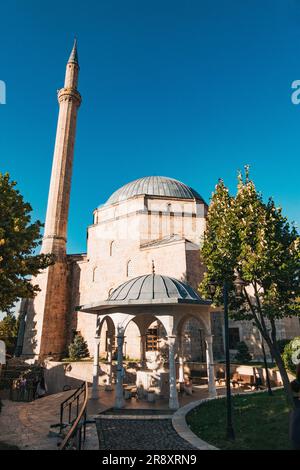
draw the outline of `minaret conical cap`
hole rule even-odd
[[[73,48],[70,55],[68,62],[69,63],[74,63],[78,65],[79,65],[78,57],[77,44],[77,40],[75,37]]]

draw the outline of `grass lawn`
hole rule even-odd
[[[289,423],[289,410],[283,390],[276,390],[272,398],[266,393],[236,396],[232,398],[233,406],[233,421],[236,437],[235,441],[228,441],[226,438],[226,399],[221,399],[215,400],[205,403],[191,411],[187,416],[187,422],[193,432],[205,441],[221,449],[228,450],[239,450],[292,449],[288,439]]]
[[[1,442],[0,440],[0,450],[19,450],[19,448],[17,446],[8,444],[4,443],[6,442]]]

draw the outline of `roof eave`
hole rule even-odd
[[[182,304],[187,305],[209,306],[212,302],[201,299],[200,300],[186,299],[179,299],[170,298],[166,299],[154,299],[150,300],[146,299],[130,300],[118,301],[109,300],[97,302],[76,307],[76,311],[88,313],[97,313],[98,311],[105,310],[112,308],[125,308],[131,306],[146,306],[173,305],[178,305]]]

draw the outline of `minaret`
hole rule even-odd
[[[77,41],[75,40],[74,44],[66,69],[64,88],[58,91],[59,112],[54,153],[52,170],[45,226],[42,248],[42,253],[53,253],[58,257],[66,255],[66,245],[67,227],[70,195],[72,171],[77,115],[77,111],[81,103],[81,97],[77,89],[78,82],[79,68],[77,48]]]
[[[34,299],[28,302],[27,310],[24,314],[25,319],[25,330],[22,353],[22,357],[42,360],[49,355],[59,360],[64,354],[66,349],[69,308],[69,265],[66,250],[66,240],[73,160],[77,115],[77,111],[81,103],[81,97],[77,89],[79,69],[76,39],[71,54],[67,63],[64,87],[58,91],[59,112],[55,144],[51,177],[45,226],[44,234],[41,252],[54,254],[55,262],[33,279],[32,283],[39,286],[40,290]]]

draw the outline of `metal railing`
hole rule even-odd
[[[87,413],[88,391],[88,382],[83,382],[81,386],[69,397],[61,403],[60,412],[60,433],[62,433],[63,428],[67,425],[71,426],[60,446],[60,450],[76,449],[80,450],[86,436],[86,421]],[[64,414],[67,409],[68,424],[64,424]],[[80,401],[83,397],[83,402],[80,408]],[[73,414],[74,406],[76,411],[74,417]]]

